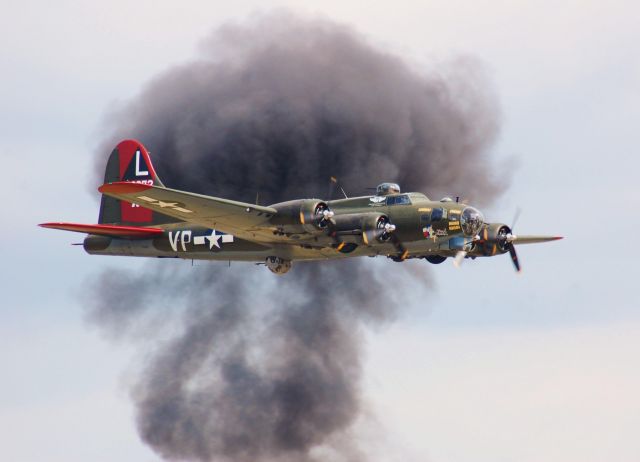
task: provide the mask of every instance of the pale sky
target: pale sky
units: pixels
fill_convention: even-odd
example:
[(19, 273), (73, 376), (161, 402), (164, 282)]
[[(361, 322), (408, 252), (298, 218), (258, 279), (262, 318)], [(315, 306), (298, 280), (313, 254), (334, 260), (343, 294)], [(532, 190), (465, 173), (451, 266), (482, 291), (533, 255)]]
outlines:
[[(439, 60), (472, 54), (485, 64), (502, 107), (502, 130), (494, 156), (518, 164), (510, 190), (485, 214), (489, 220), (510, 222), (518, 205), (523, 210), (516, 232), (566, 235), (564, 242), (518, 248), (524, 274), (516, 277), (507, 256), (468, 262), (458, 271), (448, 263), (431, 268), (436, 284), (411, 288), (413, 301), (392, 325), (368, 333), (364, 385), (368, 416), (355, 430), (371, 441), (370, 461), (448, 461), (640, 461), (640, 370), (640, 323), (634, 231), (640, 229), (640, 187), (637, 183), (640, 110), (640, 8), (632, 1), (502, 2), (498, 1), (350, 2), (226, 2), (56, 2), (4, 2), (0, 19), (0, 152), (5, 179), (0, 187), (3, 200), (0, 326), (0, 459), (15, 461), (156, 461), (160, 459), (138, 440), (127, 390), (133, 358), (130, 348), (109, 342), (85, 322), (79, 297), (87, 278), (107, 268), (141, 267), (142, 260), (91, 256), (68, 244), (82, 241), (82, 236), (36, 228), (36, 224), (47, 221), (95, 222), (99, 195), (88, 187), (93, 178), (93, 153), (106, 111), (135, 95), (158, 72), (196, 56), (198, 43), (218, 25), (281, 5), (350, 24), (376, 44), (406, 56), (414, 65), (435, 68)], [(163, 262), (191, 272), (189, 263)]]

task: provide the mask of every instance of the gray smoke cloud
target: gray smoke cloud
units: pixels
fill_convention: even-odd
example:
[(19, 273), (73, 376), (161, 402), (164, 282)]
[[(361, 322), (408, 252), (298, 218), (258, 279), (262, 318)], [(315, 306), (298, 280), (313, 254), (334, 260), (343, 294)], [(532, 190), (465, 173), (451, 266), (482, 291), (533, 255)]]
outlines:
[[(102, 176), (106, 155), (119, 139), (133, 136), (149, 147), (158, 173), (168, 187), (253, 202), (258, 192), (262, 204), (303, 197), (326, 197), (330, 176), (338, 176), (348, 193), (357, 195), (382, 181), (397, 181), (406, 190), (454, 194), (473, 198), (475, 203), (489, 203), (505, 187), (494, 172), (500, 171), (487, 152), (497, 134), (499, 110), (481, 65), (471, 58), (459, 58), (430, 71), (417, 70), (400, 57), (375, 47), (351, 28), (325, 19), (303, 18), (280, 12), (221, 27), (201, 44), (199, 58), (155, 76), (138, 97), (111, 116), (112, 131), (100, 148), (98, 182)], [(429, 283), (422, 261), (400, 263), (365, 260), (297, 264), (283, 278), (249, 265), (184, 267), (170, 261), (152, 262), (143, 271), (107, 272), (94, 278), (88, 295), (89, 319), (117, 338), (140, 340), (144, 359), (132, 389), (140, 437), (163, 457), (176, 460), (225, 461), (361, 460), (366, 457), (350, 432), (363, 407), (360, 389), (362, 329), (393, 320), (399, 307), (408, 302), (404, 282)]]

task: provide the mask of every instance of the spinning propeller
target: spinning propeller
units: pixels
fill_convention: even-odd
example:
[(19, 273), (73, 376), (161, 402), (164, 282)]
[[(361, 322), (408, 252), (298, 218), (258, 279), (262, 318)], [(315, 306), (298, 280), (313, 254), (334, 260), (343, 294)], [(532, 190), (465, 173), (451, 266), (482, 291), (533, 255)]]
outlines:
[(517, 272), (521, 272), (521, 268), (515, 248), (513, 243), (518, 237), (512, 234), (510, 229), (501, 228), (498, 238), (499, 245), (503, 248), (507, 249), (509, 253), (514, 266)]
[(398, 262), (403, 261), (407, 258), (409, 252), (404, 246), (395, 232), (396, 230), (396, 225), (390, 223), (386, 217), (382, 217), (377, 221), (376, 238), (381, 241), (388, 241), (390, 240), (398, 254), (397, 256), (392, 257), (393, 260)]
[[(518, 237), (512, 233), (512, 231), (521, 213), (521, 209), (517, 207), (511, 227), (503, 226), (500, 228), (494, 242), (500, 249), (509, 252), (512, 262), (515, 268), (516, 272), (521, 273), (521, 268), (514, 244)], [(487, 236), (485, 230), (485, 237), (475, 236), (470, 242), (466, 243), (464, 247), (468, 246), (469, 250), (461, 250), (457, 252), (453, 260), (453, 263), (456, 268), (460, 267), (464, 259), (467, 255), (468, 251), (472, 249), (474, 244), (484, 244), (490, 241)], [(548, 241), (552, 239), (544, 239)]]
[(333, 218), (335, 213), (326, 206), (319, 206), (315, 212), (317, 223), (320, 228), (326, 228), (327, 234), (329, 236), (334, 240), (334, 246), (337, 250), (341, 250), (345, 243), (338, 238), (335, 220)]
[(515, 212), (511, 227), (507, 230), (503, 228), (499, 234), (499, 240), (503, 239), (503, 244), (509, 252), (511, 259), (516, 270), (516, 272), (520, 273), (521, 269), (516, 251), (513, 243), (517, 237), (511, 233), (521, 213), (521, 209), (522, 208), (518, 207)]

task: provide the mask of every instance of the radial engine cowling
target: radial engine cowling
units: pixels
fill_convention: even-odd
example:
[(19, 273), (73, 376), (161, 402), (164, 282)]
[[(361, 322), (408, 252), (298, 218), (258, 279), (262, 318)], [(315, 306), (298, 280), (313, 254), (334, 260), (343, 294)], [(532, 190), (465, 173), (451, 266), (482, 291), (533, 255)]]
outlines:
[(350, 234), (360, 235), (365, 245), (371, 245), (375, 242), (387, 242), (391, 237), (390, 233), (395, 230), (395, 226), (390, 223), (387, 215), (376, 213), (356, 213), (354, 214), (347, 214), (337, 215), (332, 218), (335, 230), (338, 234), (342, 233), (343, 235)]
[(317, 199), (303, 199), (273, 204), (271, 207), (275, 208), (278, 212), (276, 216), (270, 222), (279, 227), (283, 232), (292, 233), (297, 233), (304, 232), (315, 233), (326, 228), (328, 219), (333, 215), (325, 201)]
[(389, 241), (391, 238), (391, 233), (395, 231), (395, 225), (391, 224), (388, 217), (383, 214), (377, 214), (371, 213), (364, 216), (361, 222), (362, 236), (365, 245), (371, 245), (376, 242), (383, 243)]
[(484, 227), (480, 233), (480, 249), (483, 255), (490, 256), (499, 253), (504, 253), (508, 252), (508, 241), (507, 236), (511, 235), (511, 229), (505, 224), (496, 223), (494, 224), (490, 224)]
[(325, 229), (327, 225), (327, 220), (333, 216), (333, 213), (325, 202), (318, 200), (311, 199), (311, 200), (303, 200), (300, 206), (299, 216), (300, 222), (305, 230), (308, 232), (312, 232)]

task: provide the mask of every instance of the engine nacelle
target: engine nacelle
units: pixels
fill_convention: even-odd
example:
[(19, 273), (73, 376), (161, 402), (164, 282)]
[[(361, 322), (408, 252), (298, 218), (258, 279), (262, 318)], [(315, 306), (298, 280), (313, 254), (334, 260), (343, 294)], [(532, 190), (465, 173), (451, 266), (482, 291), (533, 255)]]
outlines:
[(278, 212), (277, 216), (272, 221), (272, 223), (281, 227), (283, 231), (292, 233), (307, 232), (314, 233), (319, 231), (325, 229), (327, 224), (326, 220), (333, 215), (326, 202), (318, 199), (304, 199), (285, 202), (272, 205)]
[(332, 219), (335, 231), (343, 239), (348, 239), (348, 236), (360, 237), (365, 245), (371, 245), (375, 242), (387, 242), (390, 238), (390, 233), (395, 230), (395, 226), (391, 225), (387, 216), (379, 213), (356, 213), (352, 214), (347, 214), (335, 215)]
[(333, 217), (333, 221), (335, 225), (335, 230), (339, 232), (357, 231), (361, 231), (363, 226), (363, 220), (367, 214), (359, 213), (352, 214), (345, 214), (337, 215)]
[(511, 234), (511, 229), (507, 225), (499, 223), (487, 224), (481, 231), (480, 234), (481, 242), (479, 246), (480, 253), (486, 256), (490, 256), (499, 253), (506, 253), (508, 250), (507, 245), (508, 243), (506, 237)]

